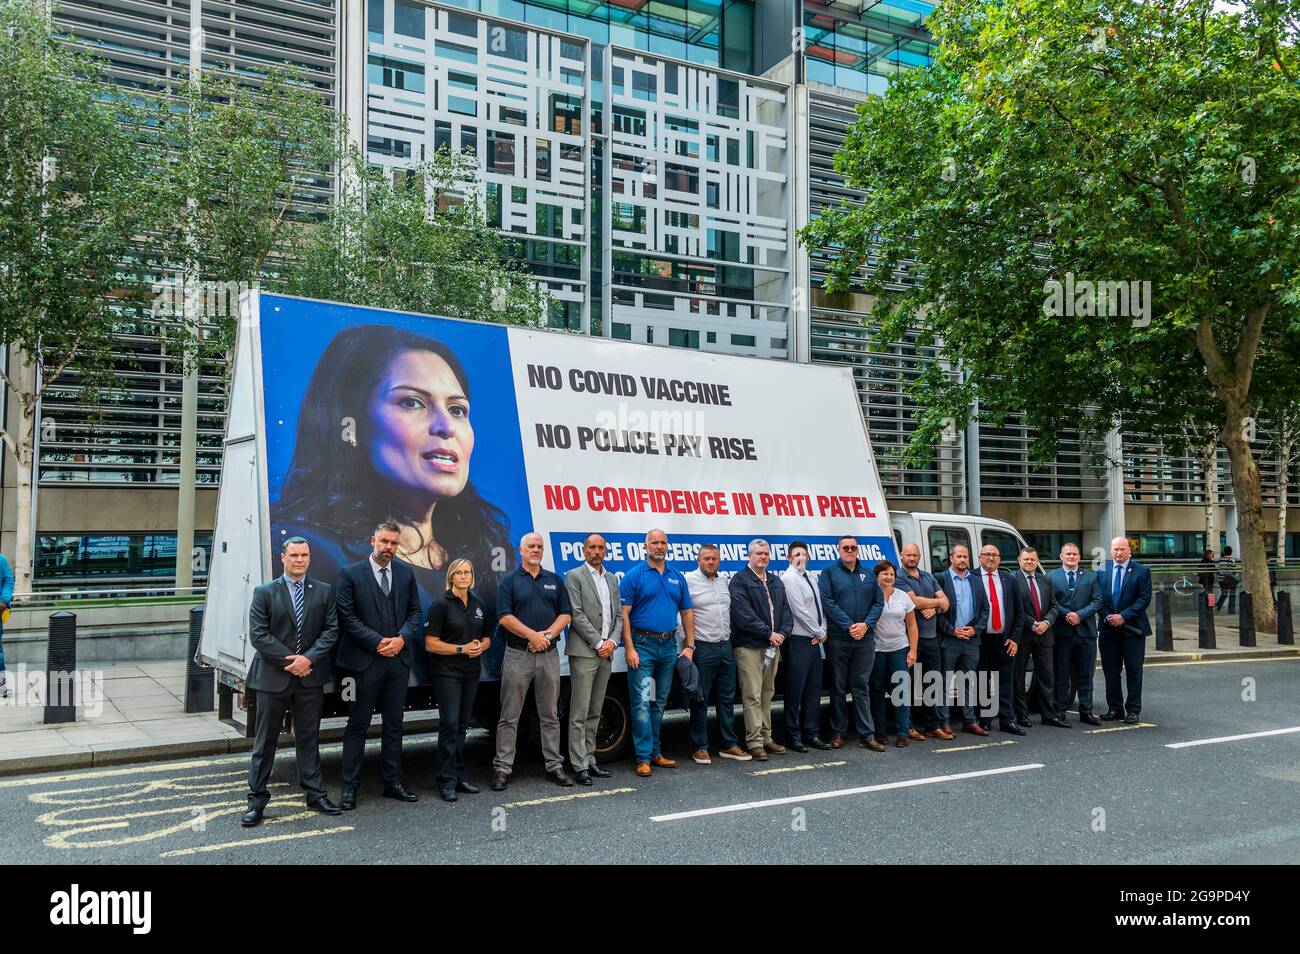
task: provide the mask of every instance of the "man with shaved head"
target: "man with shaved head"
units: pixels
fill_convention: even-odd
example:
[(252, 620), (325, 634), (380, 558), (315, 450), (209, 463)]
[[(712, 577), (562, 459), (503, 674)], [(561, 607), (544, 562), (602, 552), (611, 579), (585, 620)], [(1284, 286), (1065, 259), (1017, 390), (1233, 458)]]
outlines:
[[(916, 620), (918, 629), (917, 666), (913, 668), (911, 684), (914, 690), (925, 678), (925, 673), (932, 673), (941, 678), (943, 670), (938, 631), (938, 617), (949, 610), (948, 597), (934, 576), (920, 568), (921, 550), (917, 543), (907, 543), (900, 552), (901, 568), (894, 587), (910, 594), (917, 609)], [(916, 725), (908, 732), (911, 741), (920, 741), (926, 737), (949, 741), (953, 736), (944, 726), (946, 719), (941, 719), (938, 706), (916, 705), (914, 709)]]
[[(1150, 570), (1132, 558), (1130, 543), (1126, 537), (1114, 537), (1110, 546), (1112, 560), (1101, 576), (1102, 602), (1100, 613), (1101, 625), (1098, 643), (1106, 685), (1107, 710), (1102, 719), (1137, 724), (1139, 720), (1146, 638), (1153, 632), (1146, 612), (1153, 596)], [(1125, 677), (1126, 686), (1121, 683), (1121, 674)]]
[(507, 788), (515, 757), (518, 723), (529, 688), (533, 687), (540, 725), (542, 749), (547, 773), (553, 782), (564, 787), (574, 786), (574, 779), (564, 772), (560, 746), (560, 727), (557, 709), (561, 675), (557, 647), (561, 633), (571, 620), (572, 608), (565, 585), (556, 574), (543, 568), (544, 543), (540, 533), (527, 533), (519, 542), (520, 565), (501, 579), (497, 596), (498, 637), (504, 637), (506, 648), (502, 662), (500, 686), (501, 713), (497, 729), (494, 774), (489, 787), (496, 792)]

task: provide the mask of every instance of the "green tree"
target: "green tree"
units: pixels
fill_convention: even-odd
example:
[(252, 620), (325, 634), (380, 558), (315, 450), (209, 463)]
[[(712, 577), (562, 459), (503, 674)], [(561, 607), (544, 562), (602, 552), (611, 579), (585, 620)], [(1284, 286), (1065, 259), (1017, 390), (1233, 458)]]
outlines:
[[(1044, 435), (1039, 450), (1050, 451), (1055, 433), (1079, 422), (1081, 405), (1095, 409), (1080, 423), (1095, 436), (1116, 424), (1160, 435), (1176, 434), (1188, 406), (1215, 408), (1231, 463), (1246, 583), (1262, 630), (1276, 626), (1267, 568), (1259, 470), (1249, 442), (1272, 353), (1300, 351), (1300, 87), (1296, 81), (1296, 0), (1247, 4), (1244, 13), (1220, 13), (1212, 0), (947, 0), (929, 20), (940, 47), (933, 68), (899, 77), (884, 96), (866, 103), (837, 162), (850, 185), (866, 191), (862, 203), (835, 210), (807, 228), (805, 242), (839, 248), (830, 287), (843, 290), (856, 280), (876, 298), (874, 316), (890, 339), (916, 325), (967, 373), (956, 383), (935, 374), (922, 379), (919, 395), (928, 405), (913, 447), (933, 442), (946, 416), (964, 422), (973, 400), (992, 413), (1018, 411)], [(908, 273), (919, 282), (893, 294), (885, 286)], [(875, 260), (875, 273), (862, 280), (857, 273), (868, 256)]]
[(368, 165), (354, 153), (344, 171), (338, 200), (322, 225), (301, 230), (289, 264), (273, 286), (290, 294), (423, 313), (514, 324), (536, 324), (543, 312), (544, 298), (534, 278), (508, 255), (505, 241), (490, 223), (476, 164), (471, 155), (443, 149), (429, 161), (393, 173)]
[(38, 404), (47, 390), (60, 384), (73, 365), (86, 394), (113, 381), (115, 329), (122, 312), (147, 308), (149, 299), (143, 273), (149, 262), (135, 239), (165, 216), (165, 198), (139, 140), (151, 116), (148, 107), (110, 94), (95, 62), (72, 53), (52, 38), (46, 19), (21, 0), (6, 0), (0, 4), (0, 344), (13, 349), (16, 360), (0, 378), (17, 404), (17, 433), (0, 428), (0, 436), (15, 462), (17, 536), (14, 563), (17, 592), (30, 592), (32, 576), (32, 488), (35, 439), (39, 423), (46, 440), (58, 440), (58, 420), (37, 421)]

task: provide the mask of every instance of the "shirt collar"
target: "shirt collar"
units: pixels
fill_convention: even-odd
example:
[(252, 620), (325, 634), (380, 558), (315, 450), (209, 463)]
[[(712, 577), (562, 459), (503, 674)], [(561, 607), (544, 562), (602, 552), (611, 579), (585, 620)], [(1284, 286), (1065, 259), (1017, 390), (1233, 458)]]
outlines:
[(603, 576), (605, 572), (603, 565), (598, 567), (584, 561), (587, 568), (592, 574), (598, 577)]

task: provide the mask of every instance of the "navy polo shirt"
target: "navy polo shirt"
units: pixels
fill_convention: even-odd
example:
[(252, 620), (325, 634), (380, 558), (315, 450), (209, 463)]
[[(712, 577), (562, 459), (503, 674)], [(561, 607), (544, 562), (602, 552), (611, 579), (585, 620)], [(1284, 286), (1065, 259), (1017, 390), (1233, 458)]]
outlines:
[[(544, 631), (562, 614), (571, 615), (572, 609), (565, 585), (555, 573), (541, 567), (536, 579), (521, 566), (501, 578), (497, 594), (497, 620), (512, 614), (526, 626), (537, 631)], [(498, 623), (497, 635), (505, 638), (507, 646), (527, 650), (528, 644), (526, 640), (512, 633)], [(558, 637), (552, 641), (550, 649), (554, 650), (560, 644)]]
[(679, 611), (692, 608), (688, 584), (681, 573), (666, 565), (662, 574), (651, 567), (648, 561), (642, 561), (624, 574), (620, 582), (621, 604), (631, 607), (630, 620), (632, 628), (659, 633), (672, 632), (676, 629)]

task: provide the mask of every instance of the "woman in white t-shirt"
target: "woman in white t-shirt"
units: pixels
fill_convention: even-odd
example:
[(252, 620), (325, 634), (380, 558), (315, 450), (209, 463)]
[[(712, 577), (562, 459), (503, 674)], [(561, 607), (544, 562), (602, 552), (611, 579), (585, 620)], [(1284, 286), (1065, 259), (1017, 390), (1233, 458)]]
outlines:
[(915, 606), (910, 593), (895, 588), (896, 567), (890, 560), (882, 560), (873, 568), (885, 607), (874, 630), (875, 659), (872, 673), (870, 699), (876, 739), (883, 744), (887, 743), (885, 702), (889, 698), (894, 704), (897, 735), (895, 745), (901, 748), (907, 746), (909, 738), (924, 739), (910, 724), (910, 701), (912, 690), (909, 670), (916, 662), (918, 633), (915, 617)]

